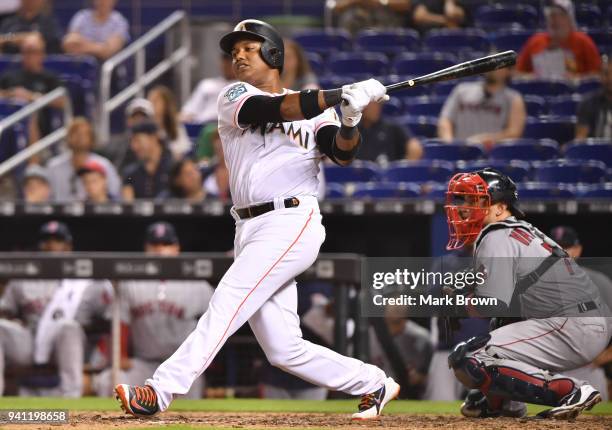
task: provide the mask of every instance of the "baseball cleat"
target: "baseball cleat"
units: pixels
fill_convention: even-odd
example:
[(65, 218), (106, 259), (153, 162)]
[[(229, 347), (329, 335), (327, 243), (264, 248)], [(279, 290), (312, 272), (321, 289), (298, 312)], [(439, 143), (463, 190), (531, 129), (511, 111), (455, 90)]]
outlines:
[(490, 409), (489, 404), (485, 395), (480, 391), (475, 389), (469, 391), (467, 396), (460, 409), (462, 415), (469, 418), (487, 418), (504, 416), (502, 417), (521, 418), (527, 416), (527, 408), (525, 404), (521, 402), (509, 401), (504, 401), (501, 409)]
[(590, 385), (583, 385), (574, 392), (561, 401), (561, 405), (557, 407), (541, 412), (536, 417), (542, 418), (565, 419), (571, 420), (575, 418), (584, 410), (590, 410), (598, 403), (602, 401), (602, 398), (600, 392)]
[(385, 381), (382, 387), (376, 391), (362, 396), (359, 406), (359, 412), (353, 414), (351, 419), (358, 420), (366, 420), (375, 418), (381, 415), (383, 409), (386, 404), (397, 397), (400, 391), (400, 385), (396, 383), (393, 379), (389, 377)]
[(151, 416), (160, 411), (157, 403), (157, 396), (153, 388), (149, 386), (132, 386), (125, 384), (120, 384), (115, 387), (115, 396), (124, 412), (136, 416)]

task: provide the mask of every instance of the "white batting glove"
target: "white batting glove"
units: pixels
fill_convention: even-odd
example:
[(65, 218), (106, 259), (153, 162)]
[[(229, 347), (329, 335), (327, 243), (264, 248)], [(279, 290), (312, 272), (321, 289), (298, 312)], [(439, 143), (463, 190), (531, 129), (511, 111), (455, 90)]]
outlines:
[(386, 93), (386, 89), (384, 85), (380, 82), (375, 79), (368, 79), (370, 80), (362, 81), (358, 82), (351, 85), (351, 87), (356, 87), (362, 89), (369, 97), (371, 102), (381, 102), (389, 100), (389, 96)]
[(343, 101), (340, 106), (342, 117), (342, 122), (345, 126), (354, 127), (358, 124), (362, 116), (362, 112), (370, 102), (379, 102), (388, 100), (389, 98), (386, 94), (386, 89), (380, 82), (374, 79), (370, 79), (342, 87), (342, 93), (341, 97)]

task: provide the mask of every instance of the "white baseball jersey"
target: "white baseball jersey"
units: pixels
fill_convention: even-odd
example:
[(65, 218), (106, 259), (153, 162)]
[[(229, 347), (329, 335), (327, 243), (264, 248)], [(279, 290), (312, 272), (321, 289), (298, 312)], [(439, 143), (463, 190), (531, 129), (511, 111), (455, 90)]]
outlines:
[(341, 126), (338, 116), (333, 108), (328, 109), (317, 117), (307, 120), (269, 124), (257, 127), (238, 123), (239, 111), (249, 98), (256, 95), (275, 96), (291, 93), (285, 88), (282, 94), (266, 93), (245, 82), (241, 82), (225, 87), (218, 97), (219, 132), (225, 156), (225, 161), (230, 174), (230, 190), (235, 207), (244, 207), (260, 203), (272, 201), (277, 197), (310, 196), (317, 196), (319, 164), (322, 155), (319, 151), (315, 140), (317, 132), (326, 125)]

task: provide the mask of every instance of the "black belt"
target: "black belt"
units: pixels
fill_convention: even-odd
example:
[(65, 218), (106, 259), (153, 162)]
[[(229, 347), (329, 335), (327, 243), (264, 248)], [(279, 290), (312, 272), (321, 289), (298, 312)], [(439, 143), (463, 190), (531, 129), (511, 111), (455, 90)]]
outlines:
[(583, 302), (578, 304), (578, 307), (579, 313), (584, 313), (593, 310), (597, 310), (598, 306), (594, 301), (591, 301), (587, 302)]
[[(271, 211), (275, 209), (273, 201), (265, 203), (235, 210), (240, 219), (243, 219), (255, 217)], [(291, 208), (299, 206), (300, 202), (298, 198), (294, 197), (290, 197), (283, 201), (285, 208)]]

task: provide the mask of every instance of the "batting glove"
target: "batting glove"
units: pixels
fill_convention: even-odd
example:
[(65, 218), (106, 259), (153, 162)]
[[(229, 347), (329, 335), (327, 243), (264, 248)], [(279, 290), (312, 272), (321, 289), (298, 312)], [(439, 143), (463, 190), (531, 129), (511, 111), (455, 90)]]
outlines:
[(369, 80), (358, 82), (351, 85), (351, 87), (356, 87), (362, 89), (369, 97), (371, 102), (381, 102), (389, 100), (389, 96), (386, 93), (386, 89), (384, 85), (380, 82), (374, 79), (369, 79)]
[(341, 97), (344, 101), (340, 106), (342, 117), (342, 122), (345, 126), (352, 127), (356, 126), (359, 122), (362, 115), (361, 113), (370, 102), (379, 102), (388, 100), (389, 98), (386, 94), (386, 89), (380, 82), (374, 79), (359, 82), (349, 85), (342, 86), (342, 93)]

